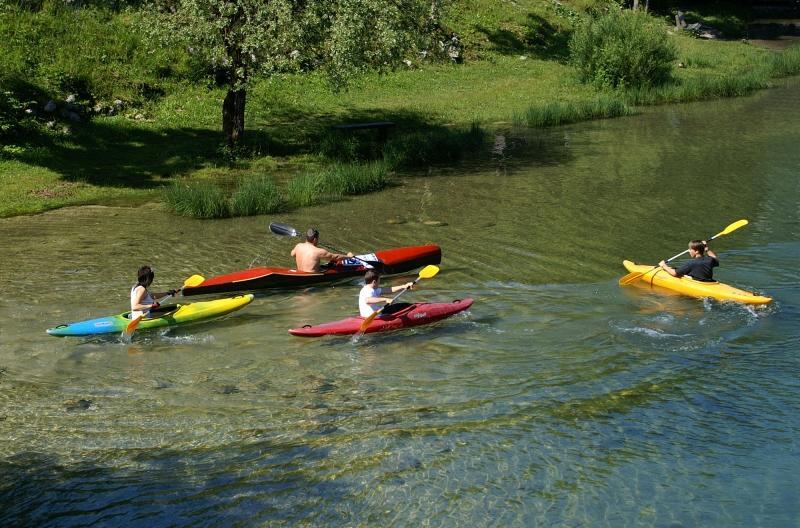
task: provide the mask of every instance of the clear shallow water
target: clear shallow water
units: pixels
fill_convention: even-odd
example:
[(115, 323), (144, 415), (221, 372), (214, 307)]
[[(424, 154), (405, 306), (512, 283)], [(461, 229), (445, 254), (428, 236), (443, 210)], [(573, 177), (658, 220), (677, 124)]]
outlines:
[[(473, 309), (437, 325), (360, 340), (291, 338), (286, 328), (340, 318), (355, 311), (357, 284), (264, 296), (224, 321), (154, 334), (139, 333), (130, 346), (111, 340), (54, 339), (43, 330), (58, 323), (123, 311), (132, 274), (145, 261), (155, 266), (157, 289), (176, 286), (194, 272), (210, 276), (255, 264), (287, 262), (291, 241), (267, 234), (265, 217), (206, 222), (174, 218), (153, 207), (130, 209), (87, 207), (0, 221), (3, 262), (0, 277), (0, 524), (54, 526), (89, 524), (155, 526), (205, 525), (524, 526), (796, 526), (800, 515), (800, 381), (797, 265), (799, 254), (800, 85), (795, 84), (745, 99), (653, 109), (637, 117), (567, 127), (511, 139), (490, 166), (455, 168), (378, 194), (280, 217), (297, 228), (315, 224), (330, 243), (355, 251), (433, 242), (443, 246), (442, 272), (407, 298), (433, 300), (475, 297)], [(716, 275), (726, 282), (775, 296), (774, 304), (762, 310), (617, 286), (623, 257), (651, 263), (679, 252), (689, 238), (710, 236), (741, 217), (752, 223), (713, 244), (723, 261)]]

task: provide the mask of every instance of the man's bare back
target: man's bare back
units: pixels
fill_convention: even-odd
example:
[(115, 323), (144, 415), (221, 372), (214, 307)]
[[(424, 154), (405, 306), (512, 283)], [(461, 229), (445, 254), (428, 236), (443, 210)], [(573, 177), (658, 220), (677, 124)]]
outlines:
[(322, 248), (318, 247), (311, 242), (303, 242), (297, 244), (291, 252), (291, 256), (295, 257), (297, 270), (305, 272), (317, 272), (321, 271), (321, 264), (324, 259), (333, 259), (338, 256)]
[(305, 242), (298, 243), (292, 251), (290, 255), (296, 258), (296, 270), (306, 272), (318, 272), (322, 271), (321, 266), (323, 259), (334, 260), (352, 257), (352, 253), (344, 254), (333, 253), (325, 249), (318, 247), (319, 236), (319, 232), (313, 228), (308, 229)]

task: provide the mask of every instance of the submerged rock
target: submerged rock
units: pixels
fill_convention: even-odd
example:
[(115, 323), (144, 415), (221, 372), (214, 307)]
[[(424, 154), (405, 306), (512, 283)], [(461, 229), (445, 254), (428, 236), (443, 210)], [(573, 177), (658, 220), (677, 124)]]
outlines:
[(89, 408), (92, 404), (92, 400), (82, 399), (78, 399), (76, 400), (69, 400), (64, 403), (65, 409), (69, 412), (74, 411), (85, 410)]

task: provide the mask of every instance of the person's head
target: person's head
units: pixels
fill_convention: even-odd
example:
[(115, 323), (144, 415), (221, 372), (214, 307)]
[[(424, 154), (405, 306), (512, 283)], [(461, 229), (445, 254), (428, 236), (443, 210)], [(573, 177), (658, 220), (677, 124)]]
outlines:
[(147, 287), (151, 284), (154, 278), (154, 273), (150, 266), (145, 265), (145, 266), (140, 267), (137, 273), (137, 284), (142, 286)]
[(306, 237), (306, 241), (311, 243), (315, 243), (318, 241), (319, 237), (319, 232), (316, 228), (311, 227), (307, 230)]
[(694, 240), (689, 243), (689, 252), (692, 257), (694, 257), (699, 254), (700, 256), (704, 255), (705, 249), (705, 245), (702, 240)]
[(364, 280), (366, 285), (375, 284), (379, 283), (380, 275), (376, 270), (371, 269), (365, 273)]

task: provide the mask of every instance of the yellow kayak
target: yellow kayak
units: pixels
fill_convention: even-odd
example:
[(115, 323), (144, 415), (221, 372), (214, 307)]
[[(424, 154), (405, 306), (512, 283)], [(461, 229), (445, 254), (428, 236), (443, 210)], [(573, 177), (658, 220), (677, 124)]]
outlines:
[(719, 300), (725, 300), (757, 305), (770, 303), (772, 298), (762, 296), (718, 282), (704, 282), (694, 280), (687, 276), (676, 278), (660, 268), (647, 265), (636, 264), (624, 259), (623, 264), (629, 272), (645, 273), (640, 279), (648, 284), (663, 287), (690, 296), (702, 298), (709, 297)]

